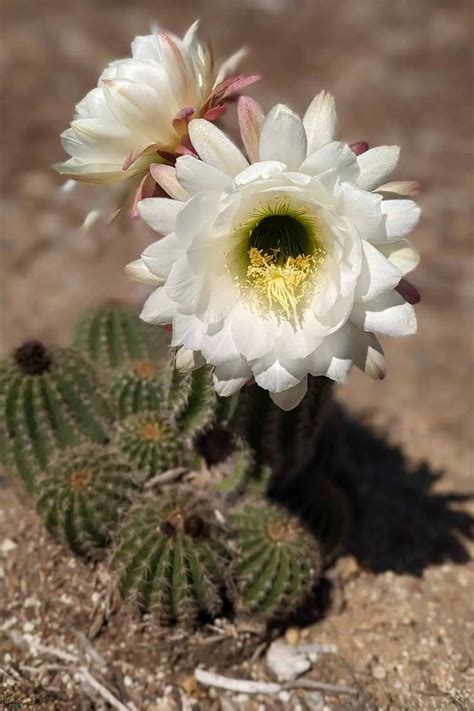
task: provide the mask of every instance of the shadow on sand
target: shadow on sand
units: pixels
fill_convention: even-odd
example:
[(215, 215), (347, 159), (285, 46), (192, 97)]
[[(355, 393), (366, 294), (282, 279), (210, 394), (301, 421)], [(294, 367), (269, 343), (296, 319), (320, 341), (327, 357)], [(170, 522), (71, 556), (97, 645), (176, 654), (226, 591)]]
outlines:
[(317, 452), (312, 464), (284, 491), (277, 487), (274, 492), (275, 498), (295, 502), (291, 507), (297, 509), (303, 500), (306, 512), (313, 506), (318, 509), (318, 482), (320, 477), (331, 478), (345, 494), (352, 516), (351, 530), (346, 545), (346, 551), (352, 553), (364, 569), (378, 573), (389, 571), (420, 576), (428, 565), (439, 565), (448, 561), (464, 563), (470, 559), (464, 540), (474, 538), (474, 518), (462, 507), (474, 494), (438, 493), (434, 490), (436, 482), (443, 476), (443, 472), (433, 470), (427, 461), (414, 466), (408, 462), (401, 448), (388, 443), (384, 437), (354, 419), (340, 405), (333, 403), (323, 427)]

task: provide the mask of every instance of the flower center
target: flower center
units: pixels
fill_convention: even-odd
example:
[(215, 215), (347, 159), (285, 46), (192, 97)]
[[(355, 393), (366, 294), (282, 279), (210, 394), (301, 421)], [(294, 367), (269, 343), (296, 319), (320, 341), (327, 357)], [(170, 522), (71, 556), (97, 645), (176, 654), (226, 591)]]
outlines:
[(313, 276), (324, 260), (326, 252), (321, 235), (321, 225), (312, 212), (304, 207), (291, 207), (288, 200), (280, 200), (260, 207), (249, 219), (240, 226), (238, 233), (241, 264), (245, 264), (245, 271), (241, 270), (237, 279), (240, 286), (249, 296), (255, 305), (263, 311), (271, 311), (290, 319), (298, 319), (297, 307), (307, 292)]

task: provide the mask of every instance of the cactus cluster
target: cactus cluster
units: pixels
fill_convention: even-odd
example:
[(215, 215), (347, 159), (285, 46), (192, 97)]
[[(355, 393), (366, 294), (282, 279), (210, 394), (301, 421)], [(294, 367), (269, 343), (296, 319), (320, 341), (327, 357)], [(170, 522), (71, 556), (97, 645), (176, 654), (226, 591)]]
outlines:
[(30, 492), (34, 491), (36, 477), (49, 463), (55, 452), (75, 445), (85, 438), (102, 444), (108, 441), (111, 426), (114, 420), (114, 412), (109, 398), (106, 394), (94, 369), (81, 355), (70, 349), (48, 349), (39, 341), (31, 341), (26, 343), (0, 364), (0, 459), (6, 466), (19, 474)]
[(225, 563), (228, 554), (221, 542), (221, 533), (209, 506), (197, 499), (195, 493), (181, 491), (177, 496), (175, 492), (159, 497), (144, 496), (130, 511), (122, 527), (112, 559), (112, 567), (117, 571), (120, 592), (141, 611), (149, 613), (161, 624), (178, 623), (188, 625), (194, 623), (199, 615), (215, 616), (222, 610)]
[[(191, 624), (230, 609), (266, 620), (280, 618), (302, 604), (317, 582), (322, 566), (336, 554), (347, 531), (347, 506), (340, 491), (329, 479), (309, 478), (303, 495), (295, 493), (296, 476), (312, 459), (329, 381), (313, 377), (306, 397), (297, 409), (287, 414), (276, 408), (262, 389), (249, 386), (244, 393), (228, 398), (216, 397), (208, 367), (188, 373), (178, 373), (164, 333), (141, 322), (131, 309), (112, 307), (88, 313), (79, 323), (74, 339), (76, 349), (47, 348), (38, 342), (28, 342), (0, 364), (0, 459), (26, 483), (48, 531), (78, 555), (93, 559), (104, 556), (107, 548), (121, 594), (136, 608), (160, 624)], [(159, 478), (160, 474), (177, 467), (183, 479)], [(269, 497), (290, 502), (292, 512)], [(293, 494), (287, 496), (283, 483), (292, 482)]]
[(68, 545), (76, 554), (88, 557), (96, 554), (108, 545), (119, 522), (129, 507), (140, 488), (133, 469), (116, 453), (95, 444), (85, 443), (66, 452), (60, 453), (37, 482), (37, 508), (44, 521), (46, 527), (51, 534)]

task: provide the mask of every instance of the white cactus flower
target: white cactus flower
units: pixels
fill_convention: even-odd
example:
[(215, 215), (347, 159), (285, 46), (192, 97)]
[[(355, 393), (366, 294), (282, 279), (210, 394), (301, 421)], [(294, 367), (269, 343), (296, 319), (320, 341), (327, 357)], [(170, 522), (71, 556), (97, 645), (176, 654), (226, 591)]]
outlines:
[(419, 220), (420, 210), (406, 195), (416, 192), (416, 183), (384, 183), (398, 162), (399, 150), (397, 146), (383, 146), (364, 151), (364, 143), (351, 150), (347, 144), (334, 140), (336, 118), (333, 98), (323, 91), (312, 102), (302, 120), (285, 105), (276, 105), (265, 118), (256, 103), (247, 97), (240, 98), (239, 115), (243, 142), (251, 163), (223, 132), (206, 120), (196, 119), (189, 123), (189, 135), (200, 160), (189, 155), (178, 158), (175, 168), (160, 166), (155, 177), (171, 198), (149, 198), (139, 203), (139, 212), (147, 223), (164, 237), (147, 248), (139, 259), (127, 267), (132, 277), (157, 286), (145, 304), (141, 317), (152, 324), (172, 324), (172, 344), (193, 354), (180, 356), (180, 363), (211, 363), (216, 391), (223, 396), (231, 395), (253, 378), (283, 410), (295, 407), (306, 393), (308, 376), (324, 376), (341, 383), (355, 364), (373, 378), (382, 378), (385, 374), (383, 351), (374, 333), (401, 337), (416, 332), (415, 289), (403, 279), (418, 264), (418, 256), (405, 238)]
[[(60, 173), (73, 180), (98, 184), (114, 184), (127, 182), (125, 193), (136, 190), (148, 175), (150, 164), (159, 163), (175, 154), (190, 152), (187, 136), (187, 126), (192, 117), (205, 117), (209, 120), (216, 120), (224, 110), (223, 103), (258, 77), (228, 76), (234, 72), (243, 54), (242, 49), (227, 60), (220, 68), (216, 69), (210, 47), (198, 41), (196, 21), (181, 39), (166, 31), (136, 37), (132, 44), (132, 57), (112, 62), (101, 74), (97, 87), (88, 93), (76, 107), (75, 117), (70, 126), (62, 135), (62, 145), (71, 158), (55, 166)], [(153, 194), (155, 183), (150, 179), (149, 184), (141, 187), (139, 196)]]

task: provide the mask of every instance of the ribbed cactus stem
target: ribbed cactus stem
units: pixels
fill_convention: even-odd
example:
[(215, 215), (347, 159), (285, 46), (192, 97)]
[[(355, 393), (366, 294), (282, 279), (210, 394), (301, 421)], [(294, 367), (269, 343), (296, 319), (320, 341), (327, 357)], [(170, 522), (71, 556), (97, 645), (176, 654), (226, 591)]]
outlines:
[(309, 378), (308, 391), (299, 406), (289, 412), (283, 411), (272, 402), (267, 392), (256, 385), (247, 386), (242, 393), (228, 427), (242, 436), (248, 443), (255, 453), (255, 463), (257, 471), (264, 465), (270, 466), (276, 479), (283, 476), (286, 480), (302, 470), (314, 457), (320, 430), (324, 418), (326, 401), (330, 391), (331, 382), (323, 377)]
[(166, 417), (156, 412), (145, 412), (130, 416), (118, 424), (114, 436), (114, 442), (117, 448), (144, 478), (152, 477), (175, 467), (187, 466), (196, 459), (191, 449), (183, 439), (181, 434)]
[(115, 529), (140, 489), (132, 468), (114, 452), (94, 444), (86, 443), (59, 455), (49, 467), (47, 472), (38, 479), (37, 507), (49, 532), (69, 547), (74, 553), (88, 557), (96, 555), (108, 544)]
[(47, 465), (55, 451), (76, 444), (84, 438), (99, 442), (106, 442), (114, 419), (113, 409), (92, 366), (77, 353), (68, 349), (47, 349), (40, 343), (36, 341), (24, 344), (11, 356), (0, 363), (0, 459), (6, 467), (18, 473), (23, 480), (28, 490), (33, 491), (35, 478)]
[(143, 496), (130, 511), (123, 523), (112, 559), (112, 566), (117, 571), (119, 586), (123, 596), (142, 612), (148, 612), (154, 621), (163, 625), (174, 623), (192, 625), (202, 613), (213, 618), (221, 609), (226, 552), (221, 542), (222, 534), (218, 531), (213, 512), (206, 503), (196, 501), (195, 493), (182, 491), (180, 495), (171, 493), (158, 497)]
[(122, 306), (112, 306), (93, 309), (82, 316), (76, 327), (74, 335), (74, 345), (86, 355), (92, 361), (107, 371), (135, 361), (156, 363), (166, 357), (168, 338), (164, 330), (144, 323), (133, 308)]
[(300, 606), (308, 595), (318, 579), (321, 569), (321, 557), (318, 543), (298, 519), (279, 506), (262, 498), (245, 503), (235, 515), (233, 521), (236, 550), (233, 575), (237, 591), (237, 608), (248, 613), (252, 613), (266, 620), (286, 615)]
[(159, 410), (165, 405), (166, 389), (166, 383), (164, 369), (159, 367), (158, 363), (154, 363), (150, 361), (136, 361), (118, 370), (112, 375), (111, 388), (112, 394), (118, 410), (119, 417), (124, 418), (132, 414), (147, 411)]

